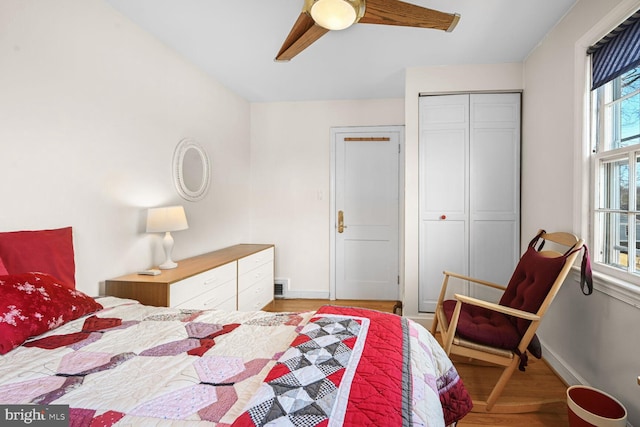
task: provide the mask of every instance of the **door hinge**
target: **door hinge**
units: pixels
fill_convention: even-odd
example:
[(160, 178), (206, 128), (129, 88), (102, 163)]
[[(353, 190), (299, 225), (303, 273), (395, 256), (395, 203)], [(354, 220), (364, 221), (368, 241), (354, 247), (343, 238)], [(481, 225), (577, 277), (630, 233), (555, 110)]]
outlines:
[(398, 144), (398, 152), (400, 155), (401, 151), (401, 146), (402, 145)]
[(399, 286), (400, 282), (400, 277), (398, 274), (397, 279), (397, 283)]

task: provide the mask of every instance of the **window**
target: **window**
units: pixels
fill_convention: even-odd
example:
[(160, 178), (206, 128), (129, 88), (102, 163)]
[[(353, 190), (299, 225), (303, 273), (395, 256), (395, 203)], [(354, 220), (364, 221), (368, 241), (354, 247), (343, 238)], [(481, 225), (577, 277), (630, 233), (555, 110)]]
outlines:
[(593, 175), (594, 179), (593, 246), (592, 257), (596, 263), (615, 275), (640, 284), (640, 67), (635, 67), (592, 91), (594, 150)]

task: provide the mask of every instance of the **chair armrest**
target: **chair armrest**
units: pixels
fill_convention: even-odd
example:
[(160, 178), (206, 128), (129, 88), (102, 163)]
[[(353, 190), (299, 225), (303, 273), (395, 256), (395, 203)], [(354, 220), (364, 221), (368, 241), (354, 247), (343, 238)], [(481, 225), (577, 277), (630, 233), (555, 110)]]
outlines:
[(458, 294), (454, 294), (455, 299), (463, 303), (481, 307), (508, 315), (513, 316), (527, 320), (534, 321), (540, 321), (541, 317), (533, 313), (508, 307), (467, 296)]
[(444, 275), (457, 278), (458, 279), (469, 281), (478, 284), (498, 289), (503, 291), (506, 290), (506, 286), (501, 285), (491, 282), (479, 279), (478, 279), (463, 275), (447, 271), (443, 271)]

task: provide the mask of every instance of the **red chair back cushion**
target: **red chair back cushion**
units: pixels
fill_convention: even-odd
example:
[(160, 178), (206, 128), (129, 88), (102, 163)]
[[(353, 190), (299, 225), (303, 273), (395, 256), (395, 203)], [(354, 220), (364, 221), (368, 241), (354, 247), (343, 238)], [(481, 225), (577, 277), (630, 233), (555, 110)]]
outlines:
[[(565, 256), (551, 258), (540, 255), (533, 247), (529, 247), (520, 260), (499, 303), (501, 305), (533, 313), (538, 311), (564, 265), (566, 260)], [(523, 335), (531, 322), (521, 319), (514, 319), (519, 334)]]

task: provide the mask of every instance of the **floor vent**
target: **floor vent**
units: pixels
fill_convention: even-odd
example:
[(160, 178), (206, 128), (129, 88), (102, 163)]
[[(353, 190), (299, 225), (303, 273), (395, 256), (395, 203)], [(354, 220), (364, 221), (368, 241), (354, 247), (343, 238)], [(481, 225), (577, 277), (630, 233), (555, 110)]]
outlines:
[(277, 298), (285, 298), (285, 294), (286, 290), (288, 287), (289, 279), (283, 278), (276, 278), (274, 281), (274, 297)]

